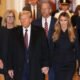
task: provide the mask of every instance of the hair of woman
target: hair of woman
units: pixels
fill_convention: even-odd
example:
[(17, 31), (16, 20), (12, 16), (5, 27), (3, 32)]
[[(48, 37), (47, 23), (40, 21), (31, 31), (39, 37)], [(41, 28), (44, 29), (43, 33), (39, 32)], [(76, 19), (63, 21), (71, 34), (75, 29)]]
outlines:
[(68, 22), (67, 26), (68, 34), (70, 42), (74, 42), (75, 38), (75, 32), (71, 22), (70, 16), (65, 12), (61, 13), (58, 19), (55, 24), (53, 33), (52, 38), (55, 43), (59, 38), (61, 33), (61, 30), (60, 19), (62, 16), (67, 18)]
[(12, 13), (14, 18), (14, 24), (13, 22), (14, 27), (16, 24), (16, 20), (15, 11), (14, 10), (8, 10), (4, 13), (2, 21), (2, 26), (6, 27), (7, 25), (7, 19), (8, 15)]

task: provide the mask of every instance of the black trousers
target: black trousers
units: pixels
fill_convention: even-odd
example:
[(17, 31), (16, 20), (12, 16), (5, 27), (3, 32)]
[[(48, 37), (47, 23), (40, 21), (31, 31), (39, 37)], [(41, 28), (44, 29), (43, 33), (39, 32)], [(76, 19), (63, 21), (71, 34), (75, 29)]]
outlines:
[(70, 63), (72, 64), (64, 65), (56, 65), (54, 66), (54, 70), (55, 80), (72, 80), (73, 76), (75, 71), (76, 65), (75, 63)]
[(29, 80), (29, 54), (27, 49), (26, 48), (25, 55), (26, 53), (25, 58), (25, 62), (23, 72), (22, 80)]

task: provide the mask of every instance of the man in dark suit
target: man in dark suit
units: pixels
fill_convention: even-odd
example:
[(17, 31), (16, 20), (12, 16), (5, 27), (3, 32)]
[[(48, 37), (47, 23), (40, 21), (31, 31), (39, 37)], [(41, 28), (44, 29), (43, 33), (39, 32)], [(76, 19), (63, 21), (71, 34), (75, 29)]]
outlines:
[(50, 4), (51, 3), (47, 1), (43, 1), (41, 4), (41, 13), (42, 17), (32, 22), (33, 25), (41, 27), (45, 30), (46, 24), (47, 22), (47, 33), (46, 34), (49, 40), (50, 40), (50, 39), (52, 35), (52, 33), (56, 19), (51, 16), (51, 13), (52, 9)]
[(23, 10), (26, 10), (26, 8), (30, 8), (31, 10), (33, 20), (34, 20), (41, 17), (40, 4), (38, 0), (29, 0), (27, 4), (26, 2), (24, 9), (23, 7)]
[[(33, 25), (42, 27), (44, 30), (46, 34), (48, 41), (50, 51), (49, 54), (50, 59), (52, 59), (51, 58), (51, 56), (50, 55), (53, 54), (52, 51), (52, 35), (54, 27), (54, 26), (56, 19), (54, 19), (51, 15), (51, 10), (52, 12), (51, 7), (51, 6), (49, 2), (47, 1), (43, 1), (41, 5), (41, 8), (42, 18), (38, 19), (34, 21), (33, 20)], [(50, 65), (49, 80), (54, 80), (54, 76), (53, 69)], [(51, 63), (51, 60), (50, 61), (50, 63)], [(50, 64), (51, 65), (53, 64)]]
[(43, 74), (41, 73), (47, 74), (49, 69), (48, 66), (48, 45), (46, 37), (43, 29), (38, 27), (32, 26), (31, 23), (32, 22), (31, 11), (29, 10), (25, 11), (24, 11), (20, 13), (19, 17), (21, 24), (22, 25), (17, 28), (13, 30), (13, 34), (11, 34), (12, 37), (10, 41), (9, 48), (10, 46), (8, 57), (8, 73), (10, 77), (15, 79), (16, 80), (43, 80), (44, 78), (43, 79)]

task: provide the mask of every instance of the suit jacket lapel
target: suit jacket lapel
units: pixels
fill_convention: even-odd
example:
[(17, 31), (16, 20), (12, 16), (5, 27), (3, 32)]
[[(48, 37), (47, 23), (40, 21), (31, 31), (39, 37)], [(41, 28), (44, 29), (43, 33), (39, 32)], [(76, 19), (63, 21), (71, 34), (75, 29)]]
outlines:
[(18, 33), (19, 37), (18, 36), (19, 41), (18, 39), (20, 45), (22, 46), (24, 52), (25, 46), (24, 41), (23, 32), (22, 25), (19, 29)]
[(53, 17), (51, 17), (51, 21), (48, 33), (48, 36), (49, 40), (52, 35), (54, 25), (54, 21)]
[(42, 22), (42, 18), (40, 18), (39, 21), (41, 23), (39, 23), (42, 28), (43, 28)]
[(34, 27), (31, 27), (31, 33), (30, 40), (29, 49), (31, 49), (34, 45), (36, 41), (36, 37), (35, 39), (36, 35), (36, 31), (32, 28)]
[(36, 33), (36, 31), (33, 27), (32, 25), (31, 30), (31, 34), (29, 47), (28, 49), (29, 55), (30, 60), (32, 60), (32, 58), (34, 54), (32, 54), (34, 49), (35, 49), (35, 46), (37, 41), (36, 41), (38, 37)]
[[(48, 38), (49, 40), (51, 36), (53, 31), (54, 23), (53, 17), (51, 17), (50, 27), (49, 28), (48, 34)], [(43, 26), (42, 23), (42, 17), (39, 22), (40, 22), (41, 26)]]

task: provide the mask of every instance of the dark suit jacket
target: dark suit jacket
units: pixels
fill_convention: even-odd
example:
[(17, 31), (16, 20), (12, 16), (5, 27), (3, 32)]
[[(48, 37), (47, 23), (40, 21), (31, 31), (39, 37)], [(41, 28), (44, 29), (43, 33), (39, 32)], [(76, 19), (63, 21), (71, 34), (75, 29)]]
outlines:
[[(54, 28), (54, 27), (56, 20), (55, 18), (51, 17), (51, 21), (50, 26), (48, 33), (48, 39), (47, 37), (49, 46), (50, 51), (49, 55), (50, 55), (50, 60), (51, 58), (51, 55), (53, 52), (52, 47), (52, 36)], [(36, 26), (42, 27), (42, 18), (38, 19), (34, 21), (33, 22), (32, 24)], [(51, 60), (50, 61), (50, 66), (51, 64)], [(50, 54), (50, 53), (51, 53), (51, 54)]]
[[(44, 66), (48, 66), (48, 45), (47, 40), (44, 33), (43, 29), (41, 28), (36, 27), (32, 26), (31, 29), (31, 37), (30, 41), (29, 50), (28, 48), (30, 62), (29, 63), (29, 70), (30, 72), (29, 77), (30, 79), (28, 80), (42, 80), (43, 78), (41, 71), (41, 68)], [(24, 40), (23, 35), (22, 26), (19, 27), (13, 30), (13, 34), (11, 34), (10, 38), (11, 36), (11, 38), (9, 46), (10, 47), (8, 57), (8, 62), (9, 68), (7, 69), (14, 69), (14, 71), (15, 77), (14, 75), (15, 80), (22, 80), (21, 77), (22, 79), (22, 75), (25, 59), (25, 51)]]
[[(56, 23), (56, 19), (52, 17), (51, 18), (50, 26), (48, 34), (48, 39), (49, 41), (51, 37), (53, 32), (55, 21)], [(42, 18), (40, 18), (36, 20), (31, 23), (35, 26), (42, 27)]]
[[(37, 18), (41, 18), (41, 13), (40, 4), (37, 4)], [(31, 10), (31, 5), (30, 4), (26, 4), (24, 8), (22, 9), (25, 10), (29, 10), (27, 9)]]

